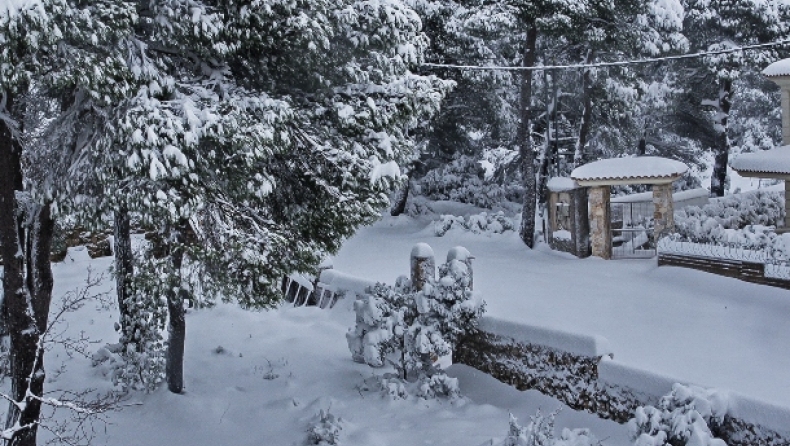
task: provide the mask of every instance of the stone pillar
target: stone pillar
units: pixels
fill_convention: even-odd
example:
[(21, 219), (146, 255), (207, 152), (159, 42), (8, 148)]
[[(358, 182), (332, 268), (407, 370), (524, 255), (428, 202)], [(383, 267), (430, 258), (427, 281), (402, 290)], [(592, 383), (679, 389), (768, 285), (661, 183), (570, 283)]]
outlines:
[(427, 243), (416, 243), (411, 252), (410, 259), (411, 281), (413, 289), (417, 291), (422, 290), (425, 284), (430, 280), (435, 280), (435, 259), (433, 250)]
[(674, 214), (672, 192), (672, 185), (671, 184), (662, 184), (653, 186), (654, 220), (654, 238), (656, 242), (663, 236), (674, 231)]
[(607, 259), (611, 259), (612, 249), (612, 245), (610, 225), (611, 225), (610, 196), (610, 186), (598, 186), (590, 188), (589, 193), (590, 211), (591, 217), (590, 226), (590, 230), (592, 250), (592, 255)]
[(790, 195), (790, 180), (786, 179), (784, 180), (785, 198), (785, 207), (786, 213), (785, 217), (784, 228), (781, 228), (782, 232), (786, 232), (790, 231), (790, 211)]
[(781, 104), (783, 145), (790, 145), (790, 86), (787, 82), (778, 84), (782, 87), (781, 92)]

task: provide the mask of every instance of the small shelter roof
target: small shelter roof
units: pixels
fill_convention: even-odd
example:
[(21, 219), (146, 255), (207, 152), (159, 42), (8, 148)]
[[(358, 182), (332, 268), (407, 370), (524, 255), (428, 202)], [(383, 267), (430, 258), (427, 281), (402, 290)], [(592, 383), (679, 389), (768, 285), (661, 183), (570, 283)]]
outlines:
[(777, 61), (771, 64), (763, 70), (762, 74), (768, 77), (786, 76), (790, 76), (790, 58)]
[(730, 162), (730, 166), (742, 176), (751, 177), (785, 178), (790, 175), (790, 144), (772, 149), (750, 153), (744, 153), (739, 155)]
[(666, 184), (675, 181), (688, 171), (688, 167), (684, 163), (666, 158), (650, 156), (643, 157), (615, 158), (596, 161), (574, 169), (570, 177), (580, 185), (585, 186), (619, 185), (632, 184)]
[(573, 179), (565, 177), (551, 177), (547, 183), (547, 187), (550, 191), (555, 192), (561, 192), (565, 191), (572, 190), (579, 187)]

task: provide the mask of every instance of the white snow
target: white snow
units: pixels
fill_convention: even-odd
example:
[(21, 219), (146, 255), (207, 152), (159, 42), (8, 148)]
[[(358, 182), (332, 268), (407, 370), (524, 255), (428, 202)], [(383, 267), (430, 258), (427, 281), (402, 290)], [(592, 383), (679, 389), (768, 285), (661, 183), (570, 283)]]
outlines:
[(579, 187), (573, 179), (565, 177), (553, 177), (548, 180), (547, 184), (547, 188), (551, 191), (556, 192), (560, 192), (574, 189)]
[(786, 59), (783, 59), (772, 63), (765, 68), (762, 73), (766, 76), (770, 77), (779, 76), (790, 76), (790, 58)]
[(381, 163), (376, 160), (374, 160), (373, 166), (370, 173), (370, 180), (371, 184), (377, 183), (380, 179), (384, 177), (399, 178), (401, 174), (400, 169), (396, 161), (389, 161), (385, 163)]
[(426, 243), (421, 242), (415, 244), (412, 248), (410, 256), (412, 258), (423, 258), (434, 257), (434, 252), (430, 245)]
[(790, 175), (790, 145), (787, 145), (768, 150), (750, 153), (743, 153), (734, 158), (730, 163), (731, 168), (746, 176), (750, 173), (764, 173), (784, 175)]
[[(563, 428), (589, 428), (597, 438), (605, 438), (608, 446), (630, 445), (628, 428), (585, 412), (575, 411), (555, 399), (533, 391), (522, 392), (483, 373), (462, 365), (449, 366), (448, 375), (459, 380), (464, 399), (455, 403), (435, 400), (394, 400), (364, 389), (365, 380), (384, 371), (351, 361), (344, 335), (354, 323), (351, 299), (344, 299), (330, 311), (311, 307), (285, 307), (270, 311), (245, 311), (232, 304), (220, 304), (213, 309), (188, 310), (185, 361), (185, 393), (174, 395), (164, 387), (150, 394), (132, 392), (117, 410), (104, 415), (107, 424), (97, 422), (92, 444), (112, 446), (197, 446), (223, 444), (246, 445), (304, 445), (308, 428), (322, 410), (342, 419), (341, 446), (437, 445), (481, 445), (506, 435), (510, 413), (526, 420), (540, 408), (544, 412), (562, 408), (556, 426), (558, 434)], [(95, 388), (97, 392), (108, 391), (110, 385), (99, 369), (91, 366), (91, 360), (78, 355), (69, 356), (59, 347), (47, 352), (47, 391)], [(105, 343), (118, 341), (113, 327), (118, 310), (90, 304), (77, 312), (67, 314), (67, 333), (77, 337), (83, 332), (98, 343), (88, 348), (98, 349)], [(56, 305), (60, 295), (83, 284), (88, 266), (105, 273), (104, 290), (114, 291), (114, 283), (106, 273), (113, 258), (89, 259), (84, 248), (71, 249), (65, 262), (54, 265)], [(392, 271), (407, 272), (408, 260), (403, 258)], [(38, 431), (43, 443), (52, 436), (44, 430)], [(63, 374), (55, 372), (64, 364)]]
[(0, 18), (5, 17), (10, 17), (16, 14), (19, 10), (24, 9), (29, 9), (40, 4), (40, 0), (0, 0)]
[(608, 340), (601, 336), (593, 336), (548, 328), (535, 325), (529, 325), (510, 321), (494, 317), (483, 316), (480, 321), (480, 328), (485, 331), (524, 343), (531, 343), (582, 356), (594, 357), (608, 355), (613, 353)]
[(578, 167), (572, 171), (571, 178), (577, 181), (608, 180), (648, 179), (660, 179), (680, 176), (687, 172), (688, 168), (684, 163), (666, 158), (650, 156), (642, 157), (616, 158), (600, 160)]
[(416, 242), (428, 242), (440, 258), (445, 251), (461, 244), (475, 254), (474, 285), (487, 304), (487, 316), (512, 322), (591, 336), (598, 335), (608, 339), (618, 361), (630, 366), (705, 386), (731, 390), (759, 400), (790, 407), (790, 382), (787, 378), (790, 356), (785, 354), (790, 340), (790, 326), (787, 322), (790, 304), (787, 291), (687, 269), (657, 266), (655, 259), (608, 261), (592, 258), (581, 260), (567, 254), (555, 252), (542, 244), (535, 250), (528, 250), (514, 232), (484, 236), (454, 230), (441, 237), (434, 237), (429, 217), (422, 221), (404, 217), (386, 217), (377, 224), (362, 229), (344, 244), (334, 261), (335, 268), (369, 279), (392, 283), (398, 275), (406, 274), (410, 249)]

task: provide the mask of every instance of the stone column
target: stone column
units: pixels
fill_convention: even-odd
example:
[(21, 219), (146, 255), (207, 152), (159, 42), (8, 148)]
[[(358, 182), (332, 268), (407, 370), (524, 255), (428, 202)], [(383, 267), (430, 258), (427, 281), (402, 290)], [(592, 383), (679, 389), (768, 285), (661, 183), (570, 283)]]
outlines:
[(654, 238), (656, 242), (664, 235), (674, 231), (674, 216), (672, 192), (672, 185), (671, 184), (662, 184), (653, 186), (654, 220)]
[(417, 291), (421, 291), (427, 282), (435, 280), (435, 259), (433, 250), (427, 243), (416, 243), (411, 251), (410, 260), (411, 280), (413, 289)]
[(782, 87), (781, 92), (781, 102), (782, 124), (783, 145), (790, 145), (790, 84), (786, 82), (778, 84)]
[(786, 212), (790, 209), (790, 179), (784, 179), (785, 199), (785, 207), (786, 213), (785, 217), (784, 228), (779, 228), (783, 231), (780, 232), (786, 232), (790, 231), (790, 212)]
[(590, 214), (591, 212), (590, 230), (592, 250), (592, 255), (607, 259), (611, 259), (612, 247), (611, 232), (610, 227), (611, 223), (610, 198), (610, 186), (596, 186), (589, 189)]

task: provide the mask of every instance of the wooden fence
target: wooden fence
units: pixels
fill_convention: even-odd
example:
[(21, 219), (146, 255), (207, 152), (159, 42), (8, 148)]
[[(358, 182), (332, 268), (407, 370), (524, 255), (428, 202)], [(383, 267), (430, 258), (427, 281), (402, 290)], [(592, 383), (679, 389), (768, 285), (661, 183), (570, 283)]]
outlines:
[(728, 277), (736, 278), (748, 282), (772, 286), (790, 290), (790, 280), (771, 277), (766, 277), (765, 272), (765, 263), (714, 257), (697, 256), (689, 254), (673, 253), (666, 253), (658, 252), (658, 266), (674, 266), (695, 269)]

